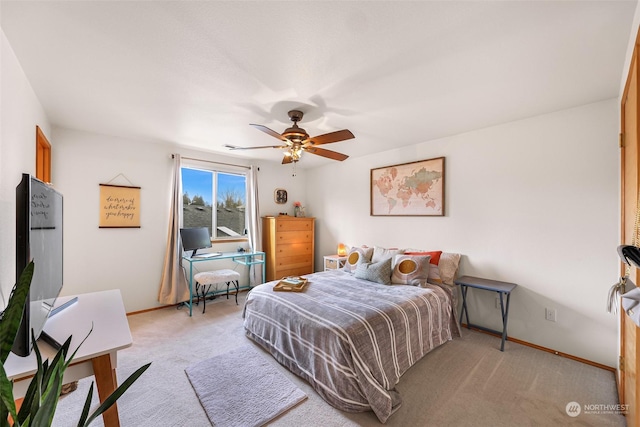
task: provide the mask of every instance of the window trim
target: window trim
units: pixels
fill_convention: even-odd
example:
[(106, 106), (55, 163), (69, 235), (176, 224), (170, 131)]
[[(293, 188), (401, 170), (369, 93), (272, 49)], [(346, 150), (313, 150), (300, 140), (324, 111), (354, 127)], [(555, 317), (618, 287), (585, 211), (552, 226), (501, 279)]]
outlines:
[[(212, 162), (204, 160), (190, 159), (185, 161), (183, 157), (180, 168), (194, 169), (208, 171), (214, 173), (214, 179), (212, 183), (213, 188), (216, 189), (216, 198), (217, 196), (217, 173), (241, 175), (245, 177), (245, 206), (248, 195), (247, 183), (249, 178), (249, 170), (244, 166), (238, 166), (222, 163)], [(222, 237), (211, 236), (211, 244), (231, 243), (235, 243), (249, 242), (248, 234), (241, 237), (234, 236)], [(217, 223), (217, 213), (212, 213), (212, 226)], [(245, 224), (247, 224), (249, 219), (245, 208)], [(212, 208), (217, 206), (217, 199), (212, 201)], [(182, 213), (184, 214), (184, 207), (181, 196)], [(217, 235), (217, 225), (214, 233)], [(184, 185), (181, 192), (184, 194)], [(181, 219), (184, 221), (184, 217)]]

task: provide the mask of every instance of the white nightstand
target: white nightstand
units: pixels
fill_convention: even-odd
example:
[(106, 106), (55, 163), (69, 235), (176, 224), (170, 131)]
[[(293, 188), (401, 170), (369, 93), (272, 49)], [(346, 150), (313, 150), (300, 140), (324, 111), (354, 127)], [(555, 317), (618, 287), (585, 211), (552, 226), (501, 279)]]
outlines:
[(324, 256), (324, 271), (331, 270), (335, 270), (343, 268), (347, 259), (347, 256), (333, 255)]

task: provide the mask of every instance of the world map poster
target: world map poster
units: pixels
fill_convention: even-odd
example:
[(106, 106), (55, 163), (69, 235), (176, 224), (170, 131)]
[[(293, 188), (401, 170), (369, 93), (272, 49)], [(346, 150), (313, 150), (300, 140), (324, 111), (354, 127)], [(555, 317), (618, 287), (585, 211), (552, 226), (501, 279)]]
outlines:
[(379, 168), (371, 170), (371, 216), (444, 216), (444, 157), (431, 159)]

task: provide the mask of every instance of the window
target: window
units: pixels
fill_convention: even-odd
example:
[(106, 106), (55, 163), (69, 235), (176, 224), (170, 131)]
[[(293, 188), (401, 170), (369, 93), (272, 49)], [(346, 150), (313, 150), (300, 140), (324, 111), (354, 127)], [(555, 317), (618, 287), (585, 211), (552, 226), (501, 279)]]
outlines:
[(208, 227), (213, 239), (246, 239), (246, 200), (247, 190), (246, 183), (247, 179), (245, 173), (234, 173), (188, 167), (181, 167), (183, 194), (183, 227)]

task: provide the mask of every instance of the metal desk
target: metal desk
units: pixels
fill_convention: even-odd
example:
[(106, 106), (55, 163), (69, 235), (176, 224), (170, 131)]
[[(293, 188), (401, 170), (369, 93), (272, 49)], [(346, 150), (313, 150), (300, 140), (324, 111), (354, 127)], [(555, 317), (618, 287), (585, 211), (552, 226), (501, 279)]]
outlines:
[[(504, 345), (507, 338), (507, 326), (509, 309), (510, 297), (511, 292), (517, 287), (517, 284), (469, 276), (464, 276), (454, 280), (455, 284), (461, 287), (463, 302), (463, 306), (460, 321), (466, 314), (467, 328), (473, 327), (490, 332), (495, 333), (502, 336), (502, 340), (500, 350), (504, 352)], [(500, 295), (500, 305), (503, 325), (503, 329), (501, 332), (470, 323), (466, 301), (467, 292), (469, 287), (496, 292)], [(503, 295), (506, 295), (506, 307), (503, 300)]]
[[(263, 281), (266, 276), (266, 263), (265, 252), (257, 251), (253, 252), (225, 252), (218, 256), (205, 258), (203, 257), (196, 257), (192, 258), (187, 256), (183, 256), (183, 260), (189, 264), (188, 280), (189, 284), (189, 300), (182, 303), (184, 305), (188, 305), (189, 309), (189, 316), (192, 316), (193, 300), (193, 264), (201, 262), (212, 261), (216, 261), (226, 259), (230, 259), (235, 262), (250, 267), (257, 264), (262, 264), (262, 273)], [(249, 289), (250, 285), (238, 288), (241, 289)]]

